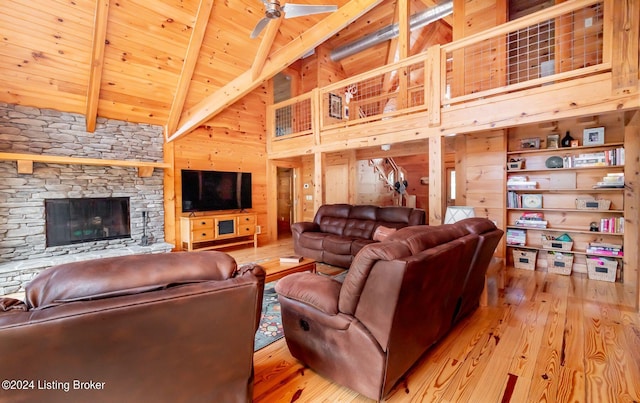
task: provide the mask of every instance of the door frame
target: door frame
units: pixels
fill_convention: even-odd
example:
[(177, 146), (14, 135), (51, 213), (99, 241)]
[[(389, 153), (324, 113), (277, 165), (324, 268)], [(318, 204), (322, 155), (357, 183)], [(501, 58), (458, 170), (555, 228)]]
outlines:
[(292, 209), (292, 223), (300, 221), (302, 216), (302, 203), (301, 199), (302, 191), (301, 175), (302, 171), (302, 163), (298, 161), (286, 160), (267, 160), (267, 229), (266, 233), (269, 242), (274, 241), (278, 239), (277, 223), (278, 173), (278, 168), (292, 168), (293, 182), (291, 197)]

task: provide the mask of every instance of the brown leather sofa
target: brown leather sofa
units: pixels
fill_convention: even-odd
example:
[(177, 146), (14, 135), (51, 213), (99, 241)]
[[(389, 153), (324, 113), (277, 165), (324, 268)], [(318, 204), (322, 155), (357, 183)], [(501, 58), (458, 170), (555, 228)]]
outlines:
[(374, 235), (379, 227), (383, 227), (396, 229), (408, 226), (425, 224), (425, 211), (421, 209), (396, 206), (382, 207), (367, 205), (333, 204), (321, 206), (316, 213), (313, 222), (300, 222), (292, 224), (292, 231), (295, 253), (307, 257), (336, 266), (348, 268), (354, 257), (364, 246), (375, 242)]
[[(316, 372), (367, 397), (378, 400), (384, 398), (407, 371), (430, 347), (448, 333), (456, 319), (462, 316), (461, 306), (478, 306), (476, 276), (487, 271), (486, 253), (493, 253), (495, 237), (503, 234), (491, 221), (481, 218), (472, 218), (454, 224), (438, 226), (420, 226), (401, 229), (382, 242), (365, 246), (356, 256), (342, 283), (332, 278), (309, 273), (292, 274), (280, 280), (276, 286), (281, 305), (285, 338), (292, 355)], [(464, 308), (467, 315), (471, 308)]]
[(0, 400), (19, 401), (105, 401), (131, 402), (154, 401), (251, 402), (253, 387), (253, 352), (255, 333), (260, 319), (265, 273), (260, 266), (237, 267), (234, 259), (223, 252), (207, 251), (127, 256), (66, 264), (47, 269), (27, 285), (25, 302), (7, 298), (0, 299), (0, 379), (9, 381), (3, 388)]

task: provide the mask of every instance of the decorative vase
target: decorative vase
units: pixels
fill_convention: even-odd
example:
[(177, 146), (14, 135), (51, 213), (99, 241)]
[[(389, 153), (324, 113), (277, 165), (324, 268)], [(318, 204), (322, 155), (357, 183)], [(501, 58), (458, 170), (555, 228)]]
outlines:
[(563, 147), (570, 147), (571, 145), (571, 141), (574, 140), (570, 135), (570, 133), (571, 132), (567, 131), (565, 136), (561, 141), (562, 148)]

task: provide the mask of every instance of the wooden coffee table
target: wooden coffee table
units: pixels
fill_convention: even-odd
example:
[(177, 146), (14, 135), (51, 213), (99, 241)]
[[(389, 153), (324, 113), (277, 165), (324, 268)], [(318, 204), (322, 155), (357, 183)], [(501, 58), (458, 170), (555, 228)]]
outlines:
[(289, 274), (299, 272), (309, 271), (312, 273), (316, 273), (316, 263), (315, 259), (305, 258), (299, 263), (281, 263), (279, 258), (275, 258), (258, 264), (266, 270), (266, 282), (271, 282), (279, 279)]

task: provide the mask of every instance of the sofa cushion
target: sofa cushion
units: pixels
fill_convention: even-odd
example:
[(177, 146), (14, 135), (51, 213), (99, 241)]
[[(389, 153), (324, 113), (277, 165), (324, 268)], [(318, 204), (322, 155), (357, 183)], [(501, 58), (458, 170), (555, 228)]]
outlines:
[(387, 223), (385, 226), (392, 227), (396, 227), (408, 224), (412, 209), (404, 207), (396, 206), (388, 206), (390, 207), (379, 208), (377, 211), (377, 221)]
[(354, 256), (365, 246), (376, 242), (376, 241), (369, 239), (354, 239), (352, 243), (351, 244), (351, 255)]
[(376, 221), (379, 207), (371, 205), (357, 205), (351, 207), (349, 214), (349, 218), (361, 220), (365, 220)]
[(126, 295), (165, 288), (173, 285), (214, 280), (224, 280), (232, 277), (237, 269), (235, 260), (228, 254), (217, 251), (200, 251), (198, 252), (183, 252), (136, 255), (108, 258), (64, 264), (47, 269), (34, 278), (26, 287), (26, 300), (29, 307), (44, 308), (66, 302), (97, 299)]
[(300, 247), (318, 250), (323, 250), (323, 243), (325, 238), (332, 234), (321, 232), (304, 232), (299, 236), (298, 243)]
[(342, 235), (347, 222), (347, 218), (325, 216), (319, 221), (320, 231), (323, 232), (338, 235)]
[(323, 251), (331, 253), (341, 255), (351, 255), (351, 250), (352, 238), (332, 235), (328, 235), (330, 236), (325, 237), (323, 244)]
[(375, 228), (376, 222), (372, 220), (368, 220), (358, 219), (350, 217), (347, 221), (343, 233), (343, 235), (348, 237), (355, 238), (371, 239), (374, 228)]
[(465, 230), (462, 226), (447, 225), (435, 226), (422, 225), (420, 226), (412, 226), (399, 229), (394, 233), (388, 236), (387, 241), (398, 241), (403, 243), (408, 246), (412, 254), (417, 253), (468, 234), (469, 232)]

